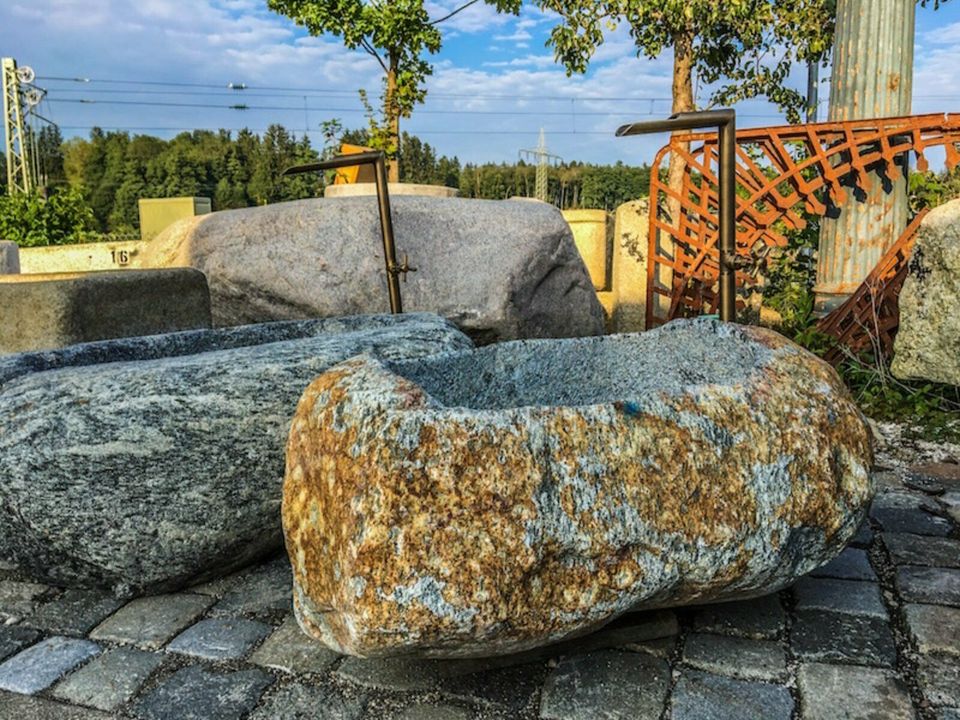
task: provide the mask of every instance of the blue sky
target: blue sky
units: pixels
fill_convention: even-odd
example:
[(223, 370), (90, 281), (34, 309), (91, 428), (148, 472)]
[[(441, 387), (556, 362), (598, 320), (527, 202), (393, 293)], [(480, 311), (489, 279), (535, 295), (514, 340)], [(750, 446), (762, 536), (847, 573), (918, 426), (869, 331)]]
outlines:
[[(34, 68), (49, 94), (40, 111), (63, 127), (64, 136), (86, 135), (93, 124), (168, 137), (185, 128), (263, 128), (276, 121), (299, 133), (309, 130), (316, 145), (321, 144), (319, 122), (337, 117), (349, 128), (364, 124), (357, 88), (379, 91), (379, 66), (365, 54), (345, 51), (335, 38), (312, 38), (284, 18), (267, 11), (263, 0), (4, 0), (0, 5), (0, 52)], [(625, 122), (669, 114), (671, 57), (667, 54), (656, 60), (638, 59), (625, 27), (611, 33), (595, 57), (588, 75), (568, 77), (544, 44), (556, 18), (527, 5), (519, 17), (500, 15), (480, 2), (446, 23), (445, 43), (435, 62), (428, 100), (403, 126), (445, 153), (469, 161), (514, 161), (520, 148), (535, 147), (540, 126), (545, 129), (550, 150), (568, 160), (635, 163), (651, 161), (660, 139), (614, 139), (614, 129)], [(913, 112), (960, 111), (960, 91), (954, 82), (960, 62), (960, 3), (949, 2), (938, 11), (918, 9)], [(741, 127), (782, 123), (771, 104), (754, 101), (737, 106)], [(459, 5), (459, 0), (427, 0), (434, 18)], [(265, 109), (231, 110), (227, 106), (240, 103)], [(805, 72), (796, 72), (793, 84), (805, 87)], [(245, 92), (226, 89), (230, 82), (247, 84)], [(174, 107), (144, 103), (179, 103), (206, 107)], [(86, 84), (56, 78), (90, 77)], [(185, 83), (181, 88), (156, 84), (164, 82)], [(821, 86), (821, 98), (829, 96), (829, 85)]]

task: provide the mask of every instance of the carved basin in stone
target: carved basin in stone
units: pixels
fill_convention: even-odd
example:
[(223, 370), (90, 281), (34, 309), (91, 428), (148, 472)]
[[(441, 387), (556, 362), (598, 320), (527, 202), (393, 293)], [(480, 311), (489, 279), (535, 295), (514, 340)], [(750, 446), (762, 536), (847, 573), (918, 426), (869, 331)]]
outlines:
[(328, 370), (312, 383), (300, 401), (288, 441), (283, 510), (286, 543), (293, 567), (295, 609), (303, 629), (337, 651), (364, 656), (403, 654), (461, 657), (510, 653), (587, 632), (629, 610), (753, 596), (775, 591), (836, 556), (859, 526), (871, 496), (871, 441), (863, 418), (836, 373), (819, 359), (771, 331), (702, 320), (676, 322), (645, 334), (564, 340), (521, 341), (397, 363), (358, 356)]

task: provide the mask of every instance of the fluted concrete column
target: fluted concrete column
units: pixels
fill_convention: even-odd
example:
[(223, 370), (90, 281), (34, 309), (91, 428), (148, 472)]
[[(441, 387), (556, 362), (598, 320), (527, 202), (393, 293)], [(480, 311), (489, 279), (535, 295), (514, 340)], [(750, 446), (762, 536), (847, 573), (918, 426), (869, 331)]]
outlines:
[[(836, 37), (833, 54), (829, 121), (841, 121), (907, 115), (911, 112), (915, 18), (915, 0), (838, 0)], [(855, 290), (906, 227), (908, 216), (906, 170), (906, 158), (903, 158), (901, 179), (894, 181), (882, 176), (872, 175), (873, 188), (867, 193), (851, 187), (846, 201), (841, 207), (831, 206), (821, 225), (816, 292), (818, 310), (828, 311), (840, 303)]]

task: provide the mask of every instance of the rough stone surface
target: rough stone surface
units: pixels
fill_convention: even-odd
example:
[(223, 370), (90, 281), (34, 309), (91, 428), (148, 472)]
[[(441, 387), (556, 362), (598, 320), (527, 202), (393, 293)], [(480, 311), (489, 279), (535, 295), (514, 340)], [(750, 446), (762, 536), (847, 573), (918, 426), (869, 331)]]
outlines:
[(288, 612), (293, 609), (289, 589), (292, 583), (290, 564), (286, 557), (282, 556), (243, 577), (230, 588), (212, 610), (213, 614), (244, 614), (258, 616), (267, 616), (280, 612)]
[(241, 618), (213, 618), (198, 622), (177, 636), (168, 646), (167, 651), (205, 659), (223, 661), (240, 659), (247, 655), (252, 648), (270, 634), (271, 628), (265, 624)]
[[(31, 355), (0, 366), (0, 431), (0, 555), (12, 557), (31, 575), (61, 584), (94, 584), (113, 588), (118, 594), (172, 589), (199, 575), (223, 574), (282, 546), (279, 512), (283, 471), (283, 446), (296, 400), (310, 380), (334, 363), (365, 351), (391, 358), (408, 358), (439, 351), (471, 347), (468, 338), (436, 316), (413, 315), (347, 318), (280, 328), (280, 335), (300, 337), (272, 343), (269, 329), (222, 335), (230, 349), (183, 355), (191, 348), (216, 346), (216, 337), (192, 334), (182, 339), (161, 338), (154, 344), (171, 350), (177, 357), (112, 362), (118, 355), (155, 356), (159, 351), (148, 341), (121, 343), (118, 353), (88, 348), (51, 356)], [(81, 365), (48, 372), (29, 372), (29, 366), (54, 367), (75, 361)]]
[(904, 492), (880, 492), (870, 514), (881, 525), (882, 529), (888, 532), (935, 536), (947, 536), (951, 530), (951, 522), (939, 514), (943, 512), (935, 500), (920, 494)]
[(941, 567), (960, 568), (960, 541), (948, 538), (929, 537), (905, 534), (885, 533), (883, 537), (883, 541), (895, 565), (911, 565)]
[(107, 617), (120, 608), (124, 602), (108, 593), (80, 588), (68, 589), (68, 590), (53, 600), (44, 604), (34, 615), (25, 620), (26, 624), (39, 628), (52, 633), (70, 635), (85, 635)]
[[(604, 326), (603, 313), (569, 227), (558, 210), (548, 204), (417, 197), (392, 198), (393, 224), (400, 259), (406, 254), (417, 272), (409, 274), (402, 290), (404, 310), (434, 312), (451, 320), (471, 336), (485, 342), (530, 337), (564, 337), (602, 334)], [(389, 309), (377, 204), (371, 197), (327, 200), (308, 200), (216, 213), (178, 222), (154, 239), (138, 260), (141, 267), (195, 266), (208, 277), (215, 325), (222, 326), (285, 319), (385, 312)]]
[(931, 704), (935, 706), (960, 706), (960, 659), (954, 656), (935, 654), (930, 654), (921, 657), (918, 663), (917, 673), (921, 687), (925, 695)]
[(895, 342), (892, 372), (902, 379), (917, 378), (960, 386), (960, 303), (960, 200), (953, 200), (933, 209), (922, 222), (909, 264), (909, 272), (899, 296), (900, 324)]
[(907, 689), (893, 674), (887, 671), (864, 667), (822, 664), (802, 664), (797, 675), (804, 720), (911, 720), (915, 715)]
[(366, 705), (363, 696), (347, 697), (333, 688), (296, 683), (271, 691), (248, 720), (359, 720)]
[(860, 525), (873, 490), (868, 474), (872, 456), (867, 426), (836, 374), (827, 365), (771, 331), (701, 320), (679, 321), (641, 335), (512, 343), (403, 363), (357, 358), (329, 370), (306, 389), (293, 422), (288, 447), (283, 513), (287, 549), (294, 568), (294, 605), (304, 629), (335, 650), (362, 656), (409, 652), (449, 656), (506, 653), (553, 642), (600, 626), (630, 609), (749, 596), (775, 591), (835, 556)]
[(899, 589), (905, 600), (911, 602), (940, 604), (956, 606), (960, 607), (960, 569), (954, 568), (930, 568), (906, 566), (897, 570), (896, 581)]
[(20, 273), (19, 250), (17, 244), (10, 241), (0, 240), (0, 275)]
[(669, 675), (667, 663), (644, 654), (608, 650), (564, 659), (548, 677), (543, 692), (540, 715), (545, 720), (592, 720), (596, 718), (642, 720), (659, 720), (668, 689)]
[(821, 610), (884, 618), (888, 616), (881, 597), (878, 583), (841, 580), (826, 578), (803, 578), (794, 585), (793, 590), (798, 610)]
[(112, 711), (129, 700), (140, 688), (154, 670), (158, 668), (164, 659), (160, 656), (132, 648), (116, 648), (102, 654), (66, 678), (54, 688), (53, 695), (65, 701), (106, 711)]
[(249, 660), (254, 664), (297, 674), (322, 672), (338, 660), (340, 656), (306, 635), (300, 629), (294, 618), (289, 617), (256, 651)]
[(702, 670), (749, 680), (762, 680), (783, 681), (787, 674), (787, 663), (786, 652), (781, 644), (773, 641), (748, 639), (718, 635), (700, 634), (691, 634), (686, 639), (682, 658), (686, 664)]
[(821, 611), (803, 611), (798, 613), (792, 632), (793, 650), (800, 657), (812, 662), (849, 663), (893, 668), (896, 662), (896, 647), (891, 628), (885, 620), (875, 616), (863, 616)]
[(108, 714), (95, 710), (73, 706), (40, 698), (0, 691), (0, 718), (10, 718), (14, 720), (116, 720), (116, 716)]
[(907, 625), (913, 639), (921, 653), (942, 652), (960, 656), (960, 608), (931, 605), (908, 604), (904, 608)]
[(865, 550), (854, 548), (847, 548), (832, 561), (812, 572), (811, 576), (816, 577), (849, 580), (871, 581), (876, 582), (878, 578), (870, 564), (868, 556)]
[(136, 645), (148, 649), (159, 649), (183, 629), (193, 623), (214, 601), (207, 596), (188, 594), (165, 595), (140, 598), (132, 601), (102, 623), (90, 635), (95, 639)]
[(244, 716), (252, 710), (265, 690), (272, 682), (271, 677), (260, 670), (244, 670), (226, 673), (212, 672), (196, 665), (180, 669), (156, 688), (141, 698), (136, 705), (137, 716), (146, 720), (234, 720)]
[(0, 661), (1, 661), (14, 654), (38, 640), (40, 636), (39, 632), (31, 628), (20, 626), (0, 626)]
[(211, 327), (209, 292), (203, 274), (189, 268), (140, 271), (112, 271), (81, 273), (0, 275), (0, 307), (4, 308), (3, 321), (0, 325), (0, 353), (14, 353), (59, 348), (74, 344), (120, 337), (140, 336)]
[(715, 633), (730, 634), (761, 639), (773, 638), (782, 632), (786, 621), (786, 614), (780, 602), (779, 596), (775, 593), (758, 598), (735, 603), (722, 603), (699, 608), (694, 616), (694, 625), (698, 631)]
[(785, 687), (766, 683), (741, 681), (692, 670), (685, 670), (674, 688), (670, 720), (790, 720), (795, 703)]
[[(19, 621), (25, 616), (32, 614), (44, 599), (53, 593), (54, 589), (44, 584), (11, 580), (2, 580), (0, 584), (0, 621), (9, 622)], [(4, 541), (0, 537), (0, 545)]]
[(100, 647), (95, 643), (85, 640), (67, 638), (55, 636), (42, 641), (22, 651), (0, 664), (0, 689), (25, 694), (34, 694), (48, 687), (68, 672), (100, 652)]

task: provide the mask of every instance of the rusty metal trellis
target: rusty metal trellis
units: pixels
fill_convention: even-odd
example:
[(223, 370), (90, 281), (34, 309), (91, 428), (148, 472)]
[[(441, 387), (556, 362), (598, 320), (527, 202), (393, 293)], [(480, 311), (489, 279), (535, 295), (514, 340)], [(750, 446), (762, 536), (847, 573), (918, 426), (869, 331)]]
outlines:
[[(913, 151), (918, 169), (928, 169), (924, 152), (931, 147), (944, 147), (948, 169), (960, 164), (960, 115), (931, 114), (924, 115), (741, 130), (737, 132), (737, 252), (743, 259), (738, 263), (737, 286), (749, 290), (760, 282), (766, 257), (772, 249), (787, 245), (787, 232), (805, 228), (804, 212), (824, 216), (830, 203), (840, 205), (854, 189), (869, 190), (873, 171), (895, 180), (900, 174), (898, 159)], [(716, 311), (718, 299), (719, 253), (718, 246), (718, 142), (716, 133), (697, 133), (676, 137), (656, 155), (651, 175), (646, 325), (650, 328), (677, 317)], [(678, 194), (667, 185), (666, 165), (672, 152), (685, 162), (682, 188)], [(903, 249), (907, 233), (894, 246)], [(670, 217), (670, 207), (680, 209)]]
[(843, 360), (847, 351), (858, 353), (865, 350), (871, 350), (877, 355), (887, 357), (892, 355), (894, 338), (899, 325), (899, 294), (907, 274), (909, 261), (920, 225), (929, 210), (925, 209), (916, 215), (900, 238), (886, 253), (853, 295), (841, 305), (818, 322), (817, 329), (834, 337), (839, 343), (823, 357), (834, 365)]

